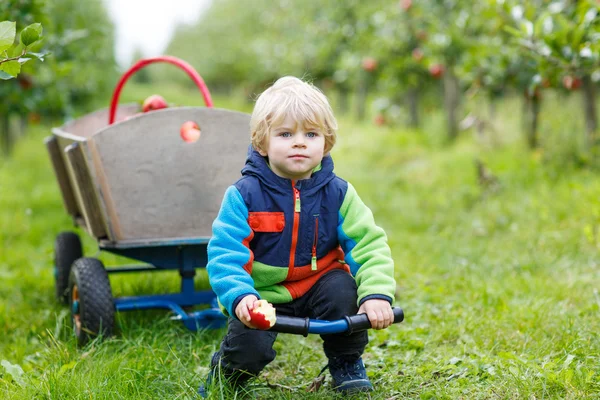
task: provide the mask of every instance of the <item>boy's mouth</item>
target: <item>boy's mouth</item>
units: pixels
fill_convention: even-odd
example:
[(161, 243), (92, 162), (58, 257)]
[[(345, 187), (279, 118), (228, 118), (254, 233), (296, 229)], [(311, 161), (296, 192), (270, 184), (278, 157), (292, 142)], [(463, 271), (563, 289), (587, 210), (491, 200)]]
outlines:
[(288, 157), (291, 158), (308, 158), (308, 156), (303, 155), (299, 154), (295, 154)]

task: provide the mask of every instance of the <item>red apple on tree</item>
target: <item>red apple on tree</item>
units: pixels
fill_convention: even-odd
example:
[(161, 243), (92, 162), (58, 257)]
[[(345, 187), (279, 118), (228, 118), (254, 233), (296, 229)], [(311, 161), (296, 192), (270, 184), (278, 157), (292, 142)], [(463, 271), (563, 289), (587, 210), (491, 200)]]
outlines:
[(17, 78), (20, 87), (24, 90), (28, 90), (32, 88), (33, 86), (33, 81), (30, 75), (26, 74), (20, 74)]
[(156, 94), (150, 96), (144, 100), (142, 107), (142, 112), (147, 112), (165, 108), (169, 107), (168, 106), (165, 100), (162, 96)]
[(444, 71), (444, 66), (441, 64), (433, 64), (429, 67), (429, 71), (432, 77), (433, 77), (436, 79), (440, 78), (443, 75)]
[(581, 81), (578, 77), (574, 77), (569, 75), (565, 75), (567, 76), (564, 76), (562, 82), (564, 87), (569, 90), (574, 90), (578, 89), (581, 85)]
[(373, 72), (377, 67), (377, 61), (375, 58), (371, 57), (365, 57), (362, 62), (362, 67), (365, 71), (369, 72)]
[(384, 115), (382, 114), (377, 114), (374, 119), (374, 121), (375, 125), (380, 126), (381, 126), (385, 125), (386, 121)]
[(416, 33), (416, 35), (417, 39), (421, 41), (425, 41), (426, 40), (428, 36), (426, 31), (422, 30), (421, 30)]
[(400, 6), (404, 11), (408, 11), (411, 8), (412, 4), (412, 0), (400, 0)]
[(541, 83), (542, 87), (547, 88), (551, 87), (552, 85), (551, 81), (547, 78), (543, 78)]
[(269, 303), (265, 300), (259, 300), (255, 303), (255, 307), (249, 311), (251, 319), (250, 322), (255, 328), (262, 330), (266, 330), (270, 328), (275, 324), (276, 320), (275, 308)]
[(192, 121), (187, 121), (181, 125), (180, 130), (180, 135), (182, 139), (186, 142), (190, 143), (195, 142), (200, 138), (201, 132), (199, 127), (196, 122)]
[(424, 55), (423, 51), (419, 48), (415, 48), (412, 52), (412, 56), (415, 61), (419, 62), (423, 59)]

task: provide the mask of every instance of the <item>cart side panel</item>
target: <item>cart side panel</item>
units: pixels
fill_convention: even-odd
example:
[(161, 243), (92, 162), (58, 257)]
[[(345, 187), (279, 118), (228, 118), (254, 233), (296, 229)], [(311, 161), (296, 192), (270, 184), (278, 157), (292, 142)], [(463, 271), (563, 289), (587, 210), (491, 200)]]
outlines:
[[(193, 107), (183, 107), (156, 111), (111, 126), (95, 134), (88, 142), (95, 175), (108, 216), (114, 239), (119, 241), (160, 238), (211, 237), (212, 223), (217, 215), (226, 188), (238, 179), (246, 158), (249, 142), (249, 115), (227, 110)], [(196, 143), (183, 142), (179, 133), (180, 126), (189, 119), (197, 122), (201, 130), (201, 137)]]
[[(108, 126), (109, 114), (109, 109), (107, 108), (93, 112), (64, 124), (60, 129), (65, 133), (87, 139), (94, 135), (98, 131)], [(116, 121), (118, 122), (123, 120), (127, 117), (135, 115), (139, 110), (140, 106), (136, 104), (126, 104), (118, 107), (116, 113)]]
[(51, 136), (45, 139), (45, 142), (53, 168), (60, 190), (65, 208), (68, 214), (69, 214), (74, 218), (80, 217), (81, 213), (76, 202), (73, 187), (69, 178), (63, 157), (61, 148), (59, 146), (57, 136)]
[(106, 221), (93, 178), (91, 174), (88, 162), (85, 155), (85, 142), (79, 142), (69, 145), (65, 150), (66, 156), (74, 185), (77, 189), (78, 200), (82, 211), (85, 222), (85, 226), (90, 234), (96, 238), (103, 238), (107, 237)]

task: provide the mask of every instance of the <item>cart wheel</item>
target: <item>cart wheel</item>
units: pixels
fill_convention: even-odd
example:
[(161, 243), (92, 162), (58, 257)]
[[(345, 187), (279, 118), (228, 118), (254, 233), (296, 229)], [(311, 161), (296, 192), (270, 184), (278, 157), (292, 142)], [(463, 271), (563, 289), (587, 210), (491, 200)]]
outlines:
[(80, 258), (74, 263), (70, 273), (69, 280), (70, 305), (73, 329), (79, 345), (83, 346), (92, 338), (99, 335), (106, 337), (112, 335), (114, 324), (114, 314), (115, 310), (108, 275), (101, 261), (93, 258)]
[(68, 284), (71, 267), (75, 260), (80, 259), (83, 255), (81, 242), (78, 235), (73, 232), (62, 232), (56, 237), (54, 250), (55, 252), (54, 262), (55, 266), (55, 281), (56, 297), (58, 301), (65, 305), (69, 303), (68, 292)]

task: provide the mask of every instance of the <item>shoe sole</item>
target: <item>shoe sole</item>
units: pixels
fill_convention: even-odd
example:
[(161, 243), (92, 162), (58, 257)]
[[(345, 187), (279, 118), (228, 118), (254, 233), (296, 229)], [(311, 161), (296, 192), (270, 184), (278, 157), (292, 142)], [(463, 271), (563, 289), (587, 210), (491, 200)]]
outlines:
[(371, 383), (368, 379), (362, 379), (358, 380), (354, 380), (350, 382), (344, 384), (344, 383), (339, 386), (335, 387), (335, 390), (339, 392), (350, 393), (357, 392), (361, 392), (372, 391), (373, 387)]

